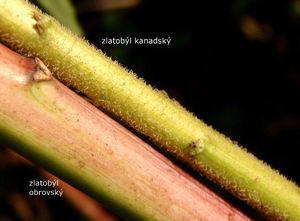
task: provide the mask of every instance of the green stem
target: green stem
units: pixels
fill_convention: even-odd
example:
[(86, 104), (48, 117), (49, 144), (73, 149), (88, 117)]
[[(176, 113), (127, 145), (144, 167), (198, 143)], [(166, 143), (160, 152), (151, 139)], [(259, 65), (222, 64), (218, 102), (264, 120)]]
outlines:
[(40, 61), (22, 57), (0, 45), (0, 140), (14, 149), (14, 150), (41, 165), (51, 172), (63, 178), (87, 193), (128, 220), (172, 220), (176, 221), (195, 220), (223, 220), (248, 221), (250, 220), (172, 164), (165, 158), (117, 123), (53, 78)]
[(155, 142), (185, 162), (199, 172), (205, 175), (269, 217), (275, 220), (300, 220), (300, 192), (298, 187), (265, 164), (210, 127), (205, 124), (183, 108), (175, 101), (168, 98), (165, 94), (154, 89), (147, 85), (141, 80), (99, 51), (92, 47), (85, 41), (75, 36), (63, 28), (54, 20), (21, 0), (0, 0), (0, 39), (15, 49), (25, 54), (41, 58), (59, 79), (88, 96), (96, 106), (100, 107), (113, 114), (141, 133), (145, 134)]

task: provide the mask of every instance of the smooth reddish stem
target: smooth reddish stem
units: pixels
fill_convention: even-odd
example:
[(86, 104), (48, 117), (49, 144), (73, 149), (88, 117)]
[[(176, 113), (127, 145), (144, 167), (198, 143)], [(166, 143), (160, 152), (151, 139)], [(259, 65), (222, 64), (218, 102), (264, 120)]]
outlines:
[[(130, 216), (142, 219), (160, 220), (245, 221), (249, 219), (204, 186), (192, 178), (147, 144), (62, 84), (53, 78), (40, 78), (45, 71), (43, 66), (32, 59), (23, 57), (0, 45), (0, 131), (4, 138), (4, 142), (9, 143), (14, 150), (44, 167), (56, 175), (85, 191), (108, 207), (114, 209), (126, 218)], [(34, 78), (38, 74), (39, 78)]]

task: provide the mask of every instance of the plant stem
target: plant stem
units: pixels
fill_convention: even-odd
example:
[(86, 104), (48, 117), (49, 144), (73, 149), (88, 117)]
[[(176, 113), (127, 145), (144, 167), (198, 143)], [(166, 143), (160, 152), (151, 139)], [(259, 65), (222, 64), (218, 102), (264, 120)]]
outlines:
[(27, 55), (39, 57), (46, 63), (58, 79), (80, 91), (90, 98), (95, 105), (113, 114), (141, 133), (145, 135), (199, 172), (228, 190), (238, 197), (259, 210), (268, 217), (275, 220), (300, 220), (300, 190), (296, 185), (244, 150), (227, 138), (205, 124), (183, 108), (175, 101), (169, 99), (165, 94), (153, 89), (128, 71), (96, 49), (92, 47), (86, 42), (67, 31), (51, 18), (43, 14), (35, 8), (21, 0), (0, 1), (0, 39), (13, 48)]
[(237, 220), (249, 220), (210, 191), (175, 166), (168, 160), (85, 100), (77, 95), (52, 77), (40, 61), (22, 57), (6, 48), (0, 44), (0, 127), (1, 141), (9, 145), (16, 151), (75, 185), (128, 219), (147, 220)]
[[(67, 183), (45, 170), (40, 167), (35, 165), (30, 161), (10, 149), (0, 146), (0, 153), (1, 173), (6, 171), (2, 168), (16, 168), (15, 172), (19, 171), (23, 171), (24, 168), (30, 168), (30, 170), (35, 172), (38, 175), (36, 180), (42, 179), (57, 182), (54, 188), (59, 191), (63, 191), (63, 197), (73, 208), (78, 210), (78, 212), (86, 217), (86, 220), (93, 221), (118, 221), (119, 219), (114, 215), (108, 211), (98, 202), (94, 199), (88, 196), (84, 193)], [(11, 200), (10, 194), (7, 194), (7, 196), (1, 196), (1, 200), (6, 202)], [(2, 180), (6, 179), (10, 179), (11, 174), (7, 173), (7, 175), (1, 178)], [(14, 210), (18, 215), (22, 215), (22, 211), (18, 213), (18, 209)], [(45, 220), (40, 218), (40, 219), (36, 217), (35, 220)], [(31, 219), (25, 219), (28, 220), (33, 220), (32, 216)], [(30, 203), (27, 207), (31, 207)], [(0, 187), (3, 189), (3, 186)], [(11, 190), (7, 191), (10, 192)]]

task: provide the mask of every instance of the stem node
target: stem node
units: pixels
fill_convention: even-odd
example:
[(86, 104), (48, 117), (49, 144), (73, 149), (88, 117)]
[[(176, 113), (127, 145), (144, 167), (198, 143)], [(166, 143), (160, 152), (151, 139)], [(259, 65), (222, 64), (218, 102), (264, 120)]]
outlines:
[(35, 60), (36, 68), (36, 70), (33, 74), (33, 80), (37, 82), (41, 81), (45, 81), (50, 80), (52, 79), (52, 75), (50, 71), (49, 70), (40, 59), (36, 57)]

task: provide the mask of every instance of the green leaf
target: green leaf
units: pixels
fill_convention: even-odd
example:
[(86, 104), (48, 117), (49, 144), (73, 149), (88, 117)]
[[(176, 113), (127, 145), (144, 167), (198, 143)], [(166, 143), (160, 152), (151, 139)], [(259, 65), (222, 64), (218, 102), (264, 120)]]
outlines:
[(81, 36), (83, 35), (83, 31), (80, 25), (77, 20), (76, 15), (75, 9), (71, 1), (69, 0), (62, 0), (64, 1), (58, 0), (32, 0), (33, 4), (34, 3), (43, 9), (48, 13), (54, 17), (63, 24), (78, 35)]

